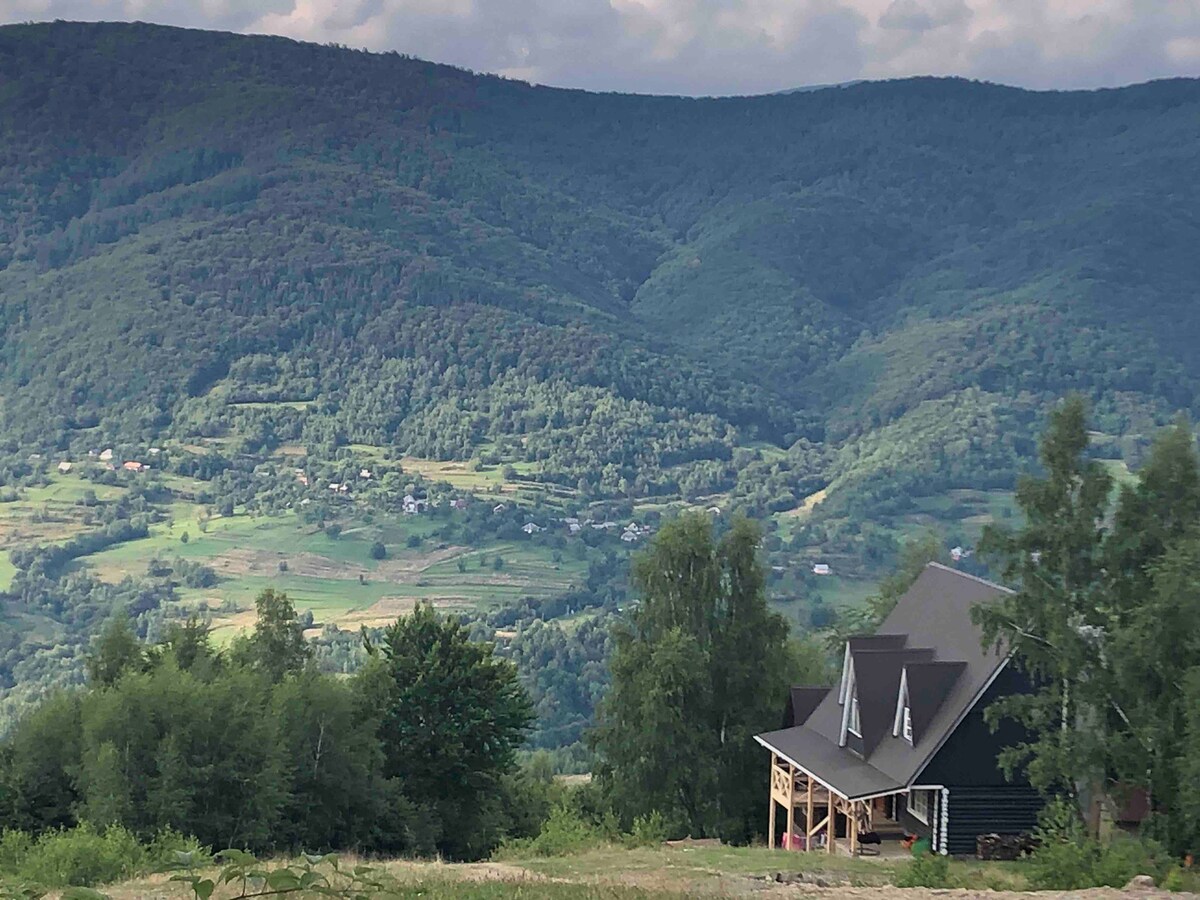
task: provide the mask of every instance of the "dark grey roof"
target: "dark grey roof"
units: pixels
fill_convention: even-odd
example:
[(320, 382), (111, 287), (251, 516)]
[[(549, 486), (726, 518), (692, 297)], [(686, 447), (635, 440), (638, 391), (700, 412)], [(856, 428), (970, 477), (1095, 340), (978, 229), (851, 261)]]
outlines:
[(868, 650), (852, 651), (863, 738), (864, 755), (869, 757), (885, 734), (890, 735), (893, 725), (901, 674), (907, 662), (931, 662), (935, 651), (927, 648), (872, 651)]
[[(851, 752), (838, 746), (836, 742), (804, 726), (799, 726), (756, 736), (760, 743), (799, 765), (819, 781), (845, 796), (856, 797), (887, 793), (900, 789), (904, 786)], [(831, 692), (831, 696), (836, 706), (836, 692)]]
[[(843, 709), (836, 689), (828, 692), (802, 725), (758, 736), (759, 742), (788, 758), (842, 795), (852, 798), (902, 789), (916, 783), (922, 769), (978, 699), (1005, 662), (1005, 655), (994, 648), (983, 649), (979, 630), (971, 620), (970, 609), (1005, 592), (1004, 588), (932, 562), (902, 597), (874, 636), (850, 639), (850, 650), (855, 668), (865, 756), (839, 746)], [(909, 664), (910, 709), (914, 719), (914, 744), (892, 734), (901, 671)], [(949, 666), (934, 666), (930, 663), (953, 663)]]
[(790, 690), (788, 702), (784, 713), (783, 728), (793, 727), (804, 723), (830, 690), (830, 686), (793, 686)]
[(911, 663), (906, 666), (911, 722), (914, 743), (919, 744), (928, 727), (957, 680), (966, 669), (966, 663), (961, 661)]

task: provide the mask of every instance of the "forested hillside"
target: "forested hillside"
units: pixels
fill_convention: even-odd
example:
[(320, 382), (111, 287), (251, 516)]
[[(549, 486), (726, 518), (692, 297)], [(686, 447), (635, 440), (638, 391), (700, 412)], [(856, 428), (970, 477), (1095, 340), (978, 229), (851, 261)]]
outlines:
[(736, 511), (763, 523), (769, 599), (799, 628), (829, 628), (918, 537), (964, 566), (984, 524), (1015, 515), (1011, 490), (1051, 402), (1073, 389), (1093, 400), (1092, 453), (1120, 480), (1139, 464), (1154, 426), (1200, 408), (1200, 316), (1192, 310), (1200, 274), (1200, 81), (1171, 81), (1100, 92), (1036, 93), (956, 80), (916, 79), (747, 98), (701, 99), (593, 94), (532, 86), (391, 54), (145, 25), (60, 23), (0, 27), (0, 728), (52, 685), (83, 681), (85, 645), (110, 612), (124, 609), (145, 641), (196, 615), (224, 642), (247, 624), (256, 592), (277, 587), (296, 601), (327, 671), (349, 672), (362, 662), (357, 636), (426, 601), (461, 617), (517, 664), (539, 714), (530, 746), (573, 749), (607, 684), (608, 626), (629, 601), (627, 556), (682, 508), (706, 509), (722, 529)]
[[(535, 87), (392, 55), (151, 26), (55, 24), (0, 29), (0, 206), (4, 438), (8, 446), (54, 448), (221, 433), (240, 417), (250, 445), (382, 443), (422, 457), (469, 457), (485, 444), (501, 456), (537, 463), (536, 477), (608, 497), (731, 490), (783, 507), (828, 484), (902, 484), (904, 490), (1006, 484), (1046, 399), (1076, 387), (1094, 395), (1106, 431), (1123, 436), (1196, 401), (1199, 318), (1193, 314), (1200, 86), (1186, 80), (1092, 93), (1041, 94), (951, 80), (912, 80), (764, 97), (705, 100), (592, 94)], [(768, 472), (732, 455), (758, 440), (788, 451)], [(892, 452), (872, 452), (883, 434)]]

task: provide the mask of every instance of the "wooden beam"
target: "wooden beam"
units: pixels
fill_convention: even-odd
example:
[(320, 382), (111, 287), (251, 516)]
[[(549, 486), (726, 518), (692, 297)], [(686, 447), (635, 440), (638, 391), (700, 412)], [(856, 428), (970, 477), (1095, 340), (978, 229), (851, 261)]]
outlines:
[(813, 822), (814, 808), (813, 785), (813, 780), (810, 776), (807, 780), (806, 812), (805, 823), (806, 835), (805, 850), (809, 852), (812, 848), (813, 834), (812, 826)]
[(848, 833), (850, 854), (852, 857), (857, 856), (858, 850), (857, 842), (858, 838), (858, 801), (851, 801), (850, 806), (851, 811), (848, 817), (848, 822), (847, 827)]
[(795, 830), (794, 813), (795, 815), (795, 784), (796, 772), (789, 762), (788, 769), (789, 773), (788, 786), (787, 821), (788, 846), (790, 850), (795, 848), (792, 845), (794, 840)]
[(827, 853), (832, 856), (836, 854), (836, 827), (837, 805), (836, 795), (830, 792), (827, 820)]
[[(769, 785), (769, 815), (768, 838), (768, 849), (775, 849), (776, 806), (773, 788)], [(770, 774), (772, 778), (776, 764), (777, 755), (773, 752), (771, 755), (771, 767)]]

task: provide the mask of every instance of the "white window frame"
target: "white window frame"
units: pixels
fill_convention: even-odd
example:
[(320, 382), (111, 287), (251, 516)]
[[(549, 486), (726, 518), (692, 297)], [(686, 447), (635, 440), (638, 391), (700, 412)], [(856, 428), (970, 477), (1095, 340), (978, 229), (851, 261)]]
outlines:
[(913, 739), (912, 720), (910, 707), (906, 704), (903, 708), (902, 715), (902, 736), (912, 745)]
[(929, 825), (931, 821), (934, 807), (934, 790), (912, 789), (907, 793), (905, 803), (907, 812), (923, 824)]
[(859, 703), (856, 688), (851, 692), (849, 704), (849, 712), (847, 728), (847, 732), (855, 737), (862, 738), (861, 727)]
[[(898, 693), (893, 725), (893, 737), (899, 737), (906, 722), (905, 716), (909, 713), (909, 694), (907, 680), (907, 666), (901, 672), (900, 685)], [(911, 730), (903, 732), (911, 744)]]

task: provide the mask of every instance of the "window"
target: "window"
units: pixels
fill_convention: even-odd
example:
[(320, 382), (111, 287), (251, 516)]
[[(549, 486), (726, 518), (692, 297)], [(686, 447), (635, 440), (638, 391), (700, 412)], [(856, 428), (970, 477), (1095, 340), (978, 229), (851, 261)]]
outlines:
[(934, 790), (911, 790), (907, 796), (906, 805), (909, 813), (925, 824), (929, 824), (932, 817), (933, 800)]
[(851, 695), (848, 727), (848, 731), (858, 737), (862, 737), (861, 730), (859, 707), (856, 690)]
[(910, 744), (913, 743), (913, 737), (911, 715), (911, 711), (909, 706), (905, 705), (903, 709), (902, 717), (902, 732), (903, 736)]

